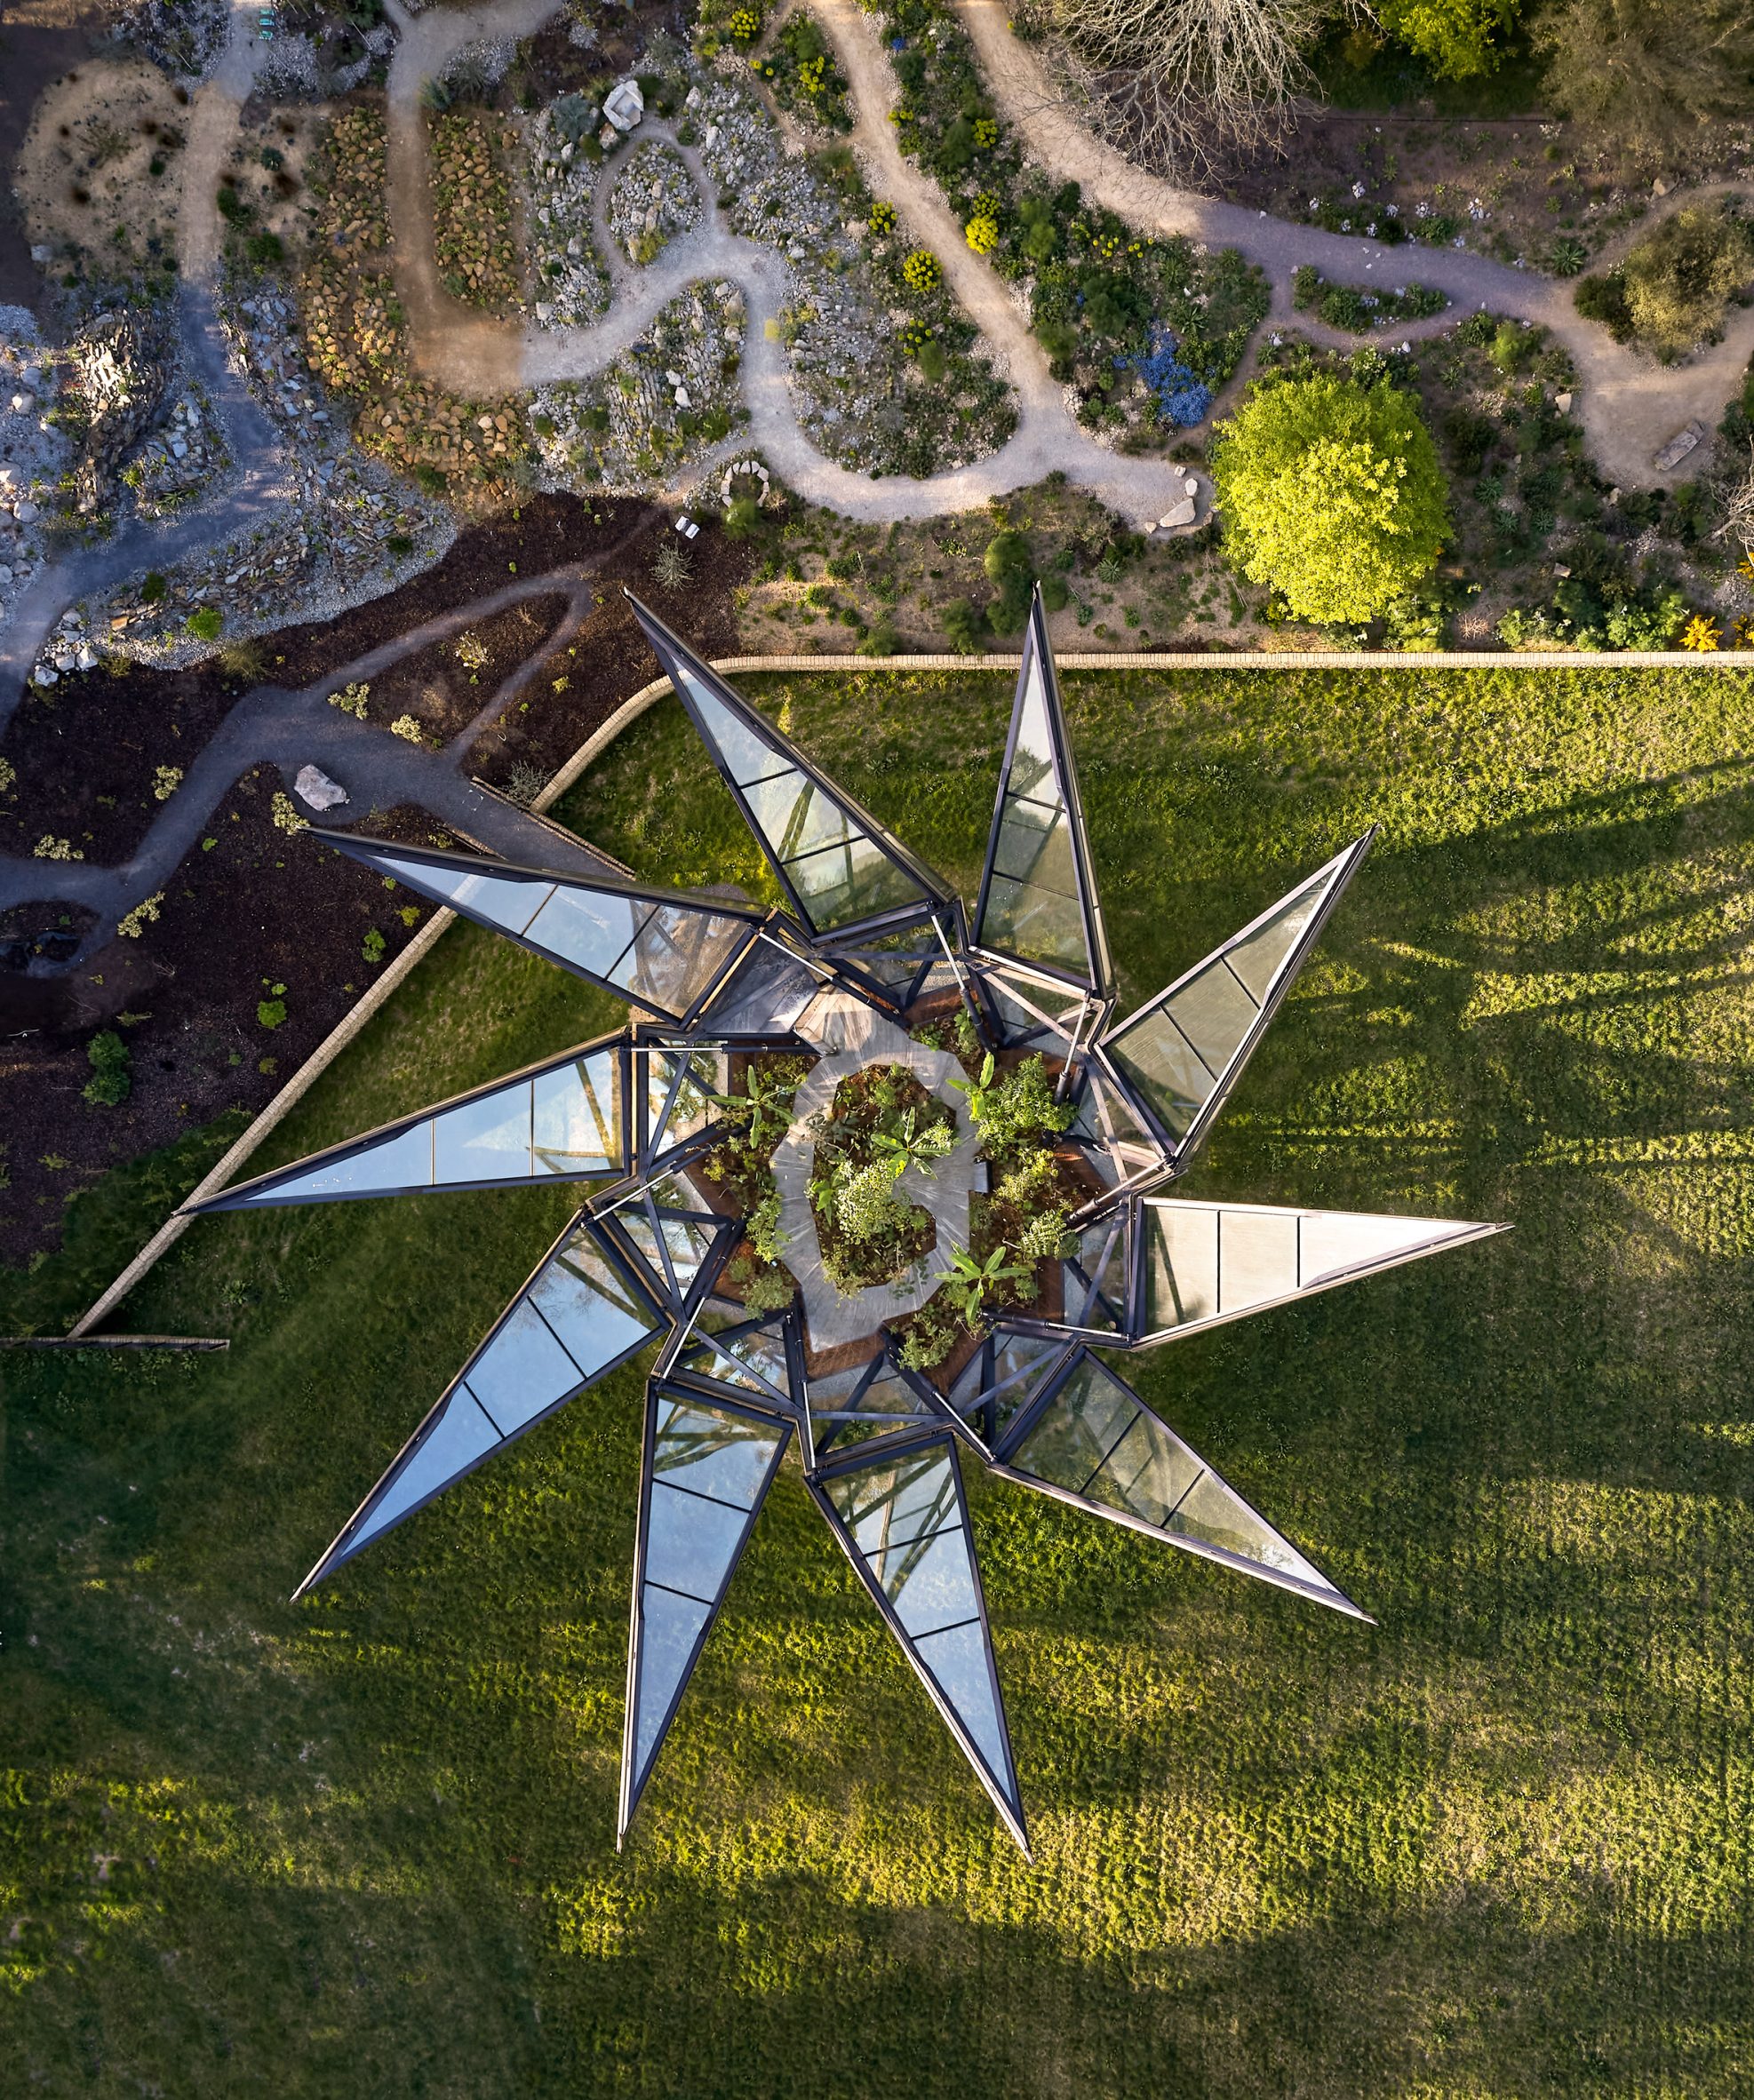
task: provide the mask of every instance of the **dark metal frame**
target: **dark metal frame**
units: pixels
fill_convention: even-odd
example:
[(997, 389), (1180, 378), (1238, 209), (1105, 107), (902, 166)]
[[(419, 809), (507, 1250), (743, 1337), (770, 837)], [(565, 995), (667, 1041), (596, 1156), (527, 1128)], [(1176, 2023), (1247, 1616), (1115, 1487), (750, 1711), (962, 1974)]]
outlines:
[[(288, 1165), (233, 1185), (214, 1197), (182, 1205), (179, 1214), (195, 1216), (224, 1210), (292, 1207), (310, 1203), (369, 1200), (403, 1195), (450, 1193), (509, 1187), (610, 1181), (628, 1173), (632, 1157), (629, 1033), (625, 1029), (588, 1042), (310, 1155)], [(441, 1115), (567, 1067), (610, 1049), (619, 1053), (620, 1162), (590, 1171), (394, 1185), (374, 1189), (327, 1192), (315, 1196), (289, 1195), (277, 1200), (251, 1192), (267, 1190), (295, 1175), (301, 1178), (324, 1164), (337, 1165), (369, 1151)]]
[[(1047, 617), (1039, 583), (1032, 595), (996, 802), (973, 920), (972, 948), (977, 954), (1022, 965), (1102, 1001), (1113, 997), (1114, 979), (1086, 824), (1047, 627)], [(1079, 895), (1076, 898), (1092, 969), (1084, 976), (1032, 958), (1025, 958), (982, 940), (1032, 666), (1040, 667), (1056, 781), (1069, 827)]]
[(377, 865), (374, 856), (393, 856), (397, 862), (445, 867), (465, 875), (603, 895), (709, 917), (742, 921), (746, 935), (715, 974), (711, 984), (683, 1012), (660, 1006), (648, 996), (635, 994), (523, 935), (475, 916), (469, 907), (399, 872), (395, 879), (438, 904), (487, 928), (631, 1006), (681, 1027), (689, 1027), (710, 1003), (720, 985), (753, 943), (767, 914), (763, 909), (608, 877), (592, 878), (432, 847), (402, 846), (394, 842), (312, 827), (312, 836), (367, 865)]

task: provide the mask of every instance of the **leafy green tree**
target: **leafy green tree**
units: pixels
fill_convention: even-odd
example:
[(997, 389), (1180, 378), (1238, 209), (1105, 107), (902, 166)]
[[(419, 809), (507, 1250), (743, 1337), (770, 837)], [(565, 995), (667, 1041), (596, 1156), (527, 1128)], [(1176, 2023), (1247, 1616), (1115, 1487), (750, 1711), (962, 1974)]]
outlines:
[(132, 1093), (132, 1053), (124, 1039), (115, 1030), (104, 1030), (96, 1035), (87, 1046), (87, 1057), (94, 1075), (83, 1090), (84, 1099), (95, 1105), (108, 1107), (118, 1105)]
[(1438, 77), (1462, 80), (1483, 76), (1495, 69), (1503, 55), (1503, 38), (1514, 27), (1520, 10), (1519, 0), (1380, 0), (1376, 16), (1385, 32), (1414, 52)]
[(1235, 416), (1220, 427), (1213, 453), (1213, 473), (1231, 556), (1248, 578), (1280, 591), (1295, 616), (1318, 623), (1361, 622), (1375, 617), (1431, 572), (1450, 531), (1446, 484), (1435, 447), (1410, 397), (1385, 382), (1372, 386), (1320, 374), (1256, 386)]

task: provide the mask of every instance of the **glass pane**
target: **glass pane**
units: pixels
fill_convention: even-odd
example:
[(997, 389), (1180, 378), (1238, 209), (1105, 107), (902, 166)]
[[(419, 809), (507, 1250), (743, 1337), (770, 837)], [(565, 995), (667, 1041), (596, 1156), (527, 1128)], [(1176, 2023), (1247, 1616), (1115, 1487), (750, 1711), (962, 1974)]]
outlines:
[(1166, 1527), (1171, 1533), (1183, 1533), (1257, 1563), (1301, 1577), (1323, 1587), (1331, 1587), (1327, 1579), (1238, 1498), (1221, 1478), (1208, 1469), (1171, 1516)]
[(670, 1483), (744, 1509), (753, 1508), (782, 1432), (723, 1412), (662, 1397), (658, 1404), (654, 1460), (655, 1474)]
[(907, 1632), (916, 1635), (968, 1620), (977, 1615), (977, 1608), (967, 1532), (961, 1526), (938, 1531), (923, 1539), (870, 1557), (872, 1571)]
[(404, 1131), (377, 1141), (353, 1157), (296, 1173), (248, 1197), (246, 1202), (268, 1204), (295, 1194), (315, 1199), (325, 1196), (427, 1188), (432, 1185), (432, 1128), (429, 1121), (423, 1121)]
[(464, 1385), (458, 1386), (438, 1412), (401, 1471), (382, 1490), (348, 1543), (350, 1549), (383, 1531), (471, 1467), (501, 1440)]
[(759, 942), (743, 959), (729, 982), (717, 994), (703, 1024), (728, 1033), (782, 1033), (789, 1029), (817, 993), (817, 982), (805, 966), (766, 942)]
[(1219, 1238), (1220, 1309), (1228, 1312), (1295, 1293), (1298, 1287), (1298, 1221), (1295, 1213), (1264, 1213), (1226, 1209), (1221, 1214)]
[(1009, 1462), (1017, 1469), (1075, 1492), (1084, 1492), (1088, 1480), (1122, 1436), (1139, 1409), (1133, 1395), (1104, 1374), (1091, 1359), (1080, 1364)]
[(373, 855), (373, 863), (419, 890), (442, 897), (459, 911), (500, 930), (521, 934), (552, 892), (554, 885), (541, 880), (482, 872), (450, 865), (407, 861), (392, 855)]
[(980, 938), (986, 944), (1036, 962), (1053, 964), (1074, 972), (1087, 970), (1089, 954), (1081, 914), (1077, 901), (1048, 888), (1017, 882), (996, 873), (991, 882)]
[(485, 1412), (503, 1434), (508, 1434), (578, 1388), (582, 1373), (528, 1299), (517, 1304), (506, 1322), (466, 1367), (467, 1381)]
[(742, 787), (789, 767), (783, 754), (752, 730), (697, 678), (679, 664), (671, 664), (671, 674), (683, 685), (700, 717), (704, 731), (723, 758), (734, 781)]
[(645, 1574), (649, 1579), (710, 1603), (719, 1593), (750, 1519), (748, 1511), (677, 1490), (658, 1480), (651, 1490)]
[(1026, 642), (1027, 657), (1010, 771), (1006, 784), (1008, 794), (1037, 795), (1041, 800), (1059, 801), (1053, 740), (1048, 722), (1041, 667), (1031, 637)]
[(1075, 898), (1079, 891), (1070, 825), (1064, 809), (1031, 800), (1013, 799), (1007, 801), (1000, 827), (994, 859), (995, 872)]
[(1300, 1220), (1300, 1280), (1307, 1286), (1332, 1274), (1373, 1264), (1385, 1264), (1439, 1244), (1463, 1227), (1430, 1220), (1348, 1213), (1304, 1213)]
[(526, 929), (525, 938), (562, 959), (607, 980), (654, 907), (647, 901), (625, 897), (611, 892), (557, 887)]
[(536, 1078), (533, 1083), (532, 1131), (536, 1172), (567, 1173), (625, 1165), (621, 1136), (619, 1058), (615, 1052), (602, 1052)]
[(609, 974), (611, 981), (639, 1000), (678, 1017), (689, 1012), (720, 974), (748, 930), (745, 921), (665, 904), (652, 911), (643, 922), (631, 949)]
[(1207, 966), (1166, 1004), (1166, 1009), (1207, 1066), (1220, 1077), (1240, 1046), (1259, 1009), (1221, 961)]
[(953, 1464), (948, 1448), (940, 1446), (917, 1456), (865, 1468), (830, 1479), (825, 1489), (861, 1551), (869, 1555), (961, 1522)]
[[(994, 1386), (1004, 1388), (995, 1395), (996, 1431), (1001, 1433), (1038, 1392), (1046, 1371), (1063, 1355), (1064, 1343), (1037, 1338), (1001, 1334), (996, 1338), (994, 1352)], [(1004, 1384), (1018, 1372), (1014, 1384)]]
[(1215, 1208), (1167, 1204), (1144, 1205), (1142, 1211), (1147, 1238), (1146, 1282), (1148, 1326), (1153, 1330), (1164, 1330), (1209, 1317), (1218, 1311), (1218, 1213)]
[(1013, 1791), (1009, 1782), (1004, 1726), (987, 1659), (984, 1627), (977, 1621), (917, 1639), (914, 1648), (945, 1700), (957, 1715), (991, 1772), (1009, 1798)]
[(831, 844), (843, 843), (855, 834), (842, 807), (801, 772), (793, 768), (750, 786), (745, 791), (754, 822), (782, 862), (811, 854)]
[[(681, 1060), (667, 1054), (652, 1054), (647, 1058), (649, 1118), (656, 1141), (655, 1151), (660, 1155), (704, 1128), (716, 1112), (711, 1095), (722, 1090), (722, 1062), (711, 1053), (696, 1053), (690, 1058), (688, 1073), (677, 1088), (667, 1123), (658, 1128), (671, 1084)], [(674, 1194), (659, 1199), (678, 1203), (682, 1207), (693, 1207), (693, 1200), (674, 1182), (666, 1184)]]
[(1091, 1498), (1160, 1527), (1204, 1470), (1202, 1461), (1151, 1415), (1141, 1411), (1085, 1490)]
[(866, 835), (854, 834), (847, 844), (786, 864), (786, 872), (801, 896), (812, 923), (821, 930), (921, 900), (925, 895), (919, 886)]
[(546, 1268), (532, 1287), (530, 1296), (584, 1375), (593, 1375), (656, 1329), (652, 1320), (595, 1246), (581, 1234), (580, 1238)]
[(530, 1173), (530, 1093), (529, 1082), (521, 1082), (434, 1118), (435, 1178), (439, 1183), (493, 1179), (527, 1179)]
[(1281, 906), (1264, 926), (1232, 947), (1225, 956), (1230, 966), (1258, 1003), (1264, 1003), (1272, 983), (1317, 911), (1331, 882), (1331, 877), (1318, 880)]
[(1138, 1085), (1168, 1131), (1174, 1137), (1184, 1134), (1216, 1087), (1216, 1077), (1199, 1058), (1162, 1009), (1154, 1009), (1142, 1017), (1109, 1047), (1116, 1063)]
[(710, 1615), (710, 1606), (646, 1583), (642, 1587), (636, 1691), (638, 1711), (634, 1761), (635, 1785), (642, 1779), (656, 1749), (666, 1713), (687, 1674), (694, 1650)]

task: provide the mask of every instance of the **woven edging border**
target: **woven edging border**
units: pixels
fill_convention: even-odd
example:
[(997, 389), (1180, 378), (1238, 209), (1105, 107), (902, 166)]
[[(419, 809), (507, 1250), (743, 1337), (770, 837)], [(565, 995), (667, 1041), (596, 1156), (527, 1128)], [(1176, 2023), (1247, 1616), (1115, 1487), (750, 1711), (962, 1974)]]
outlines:
[[(1754, 650), (1693, 653), (1668, 651), (1575, 654), (1562, 651), (1387, 653), (1382, 652), (1064, 652), (1055, 657), (1061, 670), (1401, 670), (1525, 667), (1558, 671), (1622, 666), (1693, 669), (1754, 668)], [(457, 915), (442, 906), (272, 1099), (184, 1202), (200, 1201), (221, 1189), (431, 951)], [(909, 671), (1017, 672), (1020, 655), (967, 655), (945, 653), (869, 657), (846, 655), (737, 656), (712, 660), (720, 673)], [(540, 817), (568, 792), (623, 730), (672, 689), (670, 679), (660, 676), (624, 701), (563, 764), (529, 807)], [(85, 1340), (190, 1226), (194, 1220), (181, 1209), (173, 1213), (73, 1326), (65, 1340)]]

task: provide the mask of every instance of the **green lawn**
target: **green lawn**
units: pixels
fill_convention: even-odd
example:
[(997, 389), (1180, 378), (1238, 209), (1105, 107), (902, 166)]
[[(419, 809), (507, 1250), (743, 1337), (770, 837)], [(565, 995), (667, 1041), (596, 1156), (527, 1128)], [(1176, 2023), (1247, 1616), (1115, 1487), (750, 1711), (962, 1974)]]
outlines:
[[(1754, 927), (1754, 686), (1744, 674), (1605, 671), (1068, 676), (1086, 796), (1126, 990), (1149, 992), (1375, 818), (1384, 831), (1186, 1192), (1514, 1220), (1515, 1234), (1136, 1359), (1143, 1391), (1382, 1623), (1368, 1629), (1000, 1483), (970, 1487), (1037, 1857), (1014, 1851), (789, 1471), (776, 1491), (623, 1856), (612, 1845), (642, 1379), (624, 1372), (291, 1609), (284, 1599), (562, 1221), (562, 1195), (442, 1197), (203, 1221), (126, 1308), (138, 1330), (230, 1334), (230, 1353), (189, 1359), (0, 1355), (9, 1413), (0, 1595), (0, 2088), (18, 2093), (895, 2097), (1723, 2096), (1754, 2088), (1750, 1887), (1750, 1200), (1749, 940)], [(602, 1003), (512, 949), (459, 928), (256, 1159), (254, 1172), (614, 1022)], [(989, 819), (1009, 684), (977, 674), (768, 681), (760, 696), (921, 851), (967, 885)], [(758, 886), (753, 855), (669, 702), (636, 725), (562, 814), (645, 874)], [(141, 1173), (92, 1197), (81, 1245), (6, 1293), (39, 1324), (72, 1312), (151, 1221)]]

